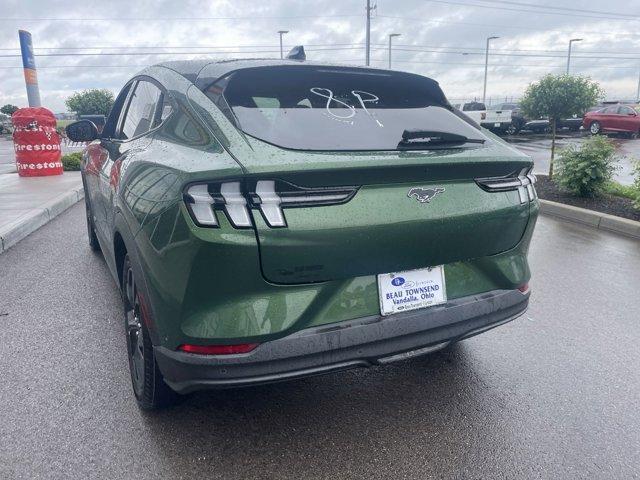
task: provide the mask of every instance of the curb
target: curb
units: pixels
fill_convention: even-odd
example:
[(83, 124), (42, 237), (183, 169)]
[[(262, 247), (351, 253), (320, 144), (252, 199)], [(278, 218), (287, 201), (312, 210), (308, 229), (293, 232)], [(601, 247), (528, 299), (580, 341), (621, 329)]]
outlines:
[(64, 193), (46, 203), (41, 207), (33, 210), (8, 224), (0, 230), (0, 254), (36, 230), (46, 224), (72, 206), (84, 198), (84, 191), (83, 187), (79, 187)]
[(594, 228), (616, 233), (640, 240), (640, 222), (612, 215), (547, 200), (539, 199), (541, 213), (577, 223), (590, 226)]

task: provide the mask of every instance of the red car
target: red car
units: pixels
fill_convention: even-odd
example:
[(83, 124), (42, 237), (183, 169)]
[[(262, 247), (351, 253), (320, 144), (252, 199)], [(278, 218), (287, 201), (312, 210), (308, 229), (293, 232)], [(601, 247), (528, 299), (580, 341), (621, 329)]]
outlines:
[(583, 127), (589, 130), (591, 134), (595, 135), (605, 132), (623, 132), (627, 133), (633, 138), (637, 138), (640, 131), (640, 116), (636, 106), (622, 105), (611, 105), (596, 111), (586, 113), (583, 120)]

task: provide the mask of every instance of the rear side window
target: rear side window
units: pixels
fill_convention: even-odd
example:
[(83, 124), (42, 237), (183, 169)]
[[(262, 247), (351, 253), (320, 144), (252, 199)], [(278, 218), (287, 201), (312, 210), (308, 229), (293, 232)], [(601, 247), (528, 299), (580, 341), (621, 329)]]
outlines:
[(339, 151), (360, 150), (396, 150), (405, 130), (423, 130), (454, 133), (471, 138), (484, 138), (476, 128), (454, 114), (438, 84), (430, 79), (412, 74), (340, 67), (290, 66), (248, 68), (234, 72), (210, 85), (204, 93), (225, 112), (244, 133), (280, 147), (301, 150)]
[(159, 120), (163, 112), (156, 117), (156, 113), (159, 102), (162, 96), (161, 90), (154, 84), (143, 80), (138, 82), (132, 95), (122, 123), (120, 138), (124, 140), (139, 136), (147, 132), (159, 124)]
[(484, 103), (476, 102), (470, 102), (472, 103), (467, 103), (463, 105), (463, 111), (482, 111), (486, 110), (486, 107)]

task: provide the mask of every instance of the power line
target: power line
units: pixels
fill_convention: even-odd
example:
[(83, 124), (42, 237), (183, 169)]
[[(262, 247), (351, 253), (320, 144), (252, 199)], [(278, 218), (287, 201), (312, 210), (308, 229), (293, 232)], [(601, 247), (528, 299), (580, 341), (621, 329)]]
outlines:
[[(96, 46), (74, 47), (39, 47), (35, 48), (36, 51), (45, 50), (68, 50), (72, 51), (79, 50), (94, 50), (98, 49), (103, 50), (126, 49), (213, 49), (246, 48), (265, 48), (274, 49), (280, 47), (277, 45), (241, 45), (219, 46), (181, 46), (171, 45), (159, 46)], [(363, 43), (327, 43), (323, 44), (305, 44), (305, 47), (340, 46), (363, 46)], [(20, 52), (19, 48), (3, 47), (0, 51), (15, 51)], [(295, 45), (284, 45), (288, 49)]]
[[(278, 54), (279, 50), (275, 49), (246, 50), (188, 51), (168, 51), (158, 52), (138, 51), (116, 52), (73, 52), (51, 53), (36, 53), (34, 57), (91, 57), (156, 56), (163, 56), (170, 55), (174, 56), (191, 55), (273, 54)], [(480, 55), (484, 54), (476, 47), (444, 47), (424, 45), (397, 45), (393, 50), (417, 53)], [(545, 53), (539, 53), (535, 50), (516, 50), (503, 49), (492, 51), (491, 55), (495, 57), (519, 57), (542, 58), (565, 58), (565, 52), (558, 50), (540, 51)], [(617, 52), (595, 52), (590, 53), (586, 52), (572, 56), (577, 59), (612, 59), (610, 55), (615, 54), (614, 60), (636, 60), (640, 59), (637, 54)], [(361, 44), (344, 44), (354, 46), (321, 46), (309, 48), (309, 52), (358, 50), (362, 48)], [(0, 54), (0, 58), (19, 58), (21, 54)], [(374, 44), (370, 47), (375, 50), (388, 50), (383, 44)], [(237, 47), (217, 47), (215, 48), (238, 48)], [(599, 57), (600, 53), (608, 55)], [(621, 55), (633, 55), (631, 56), (619, 56)]]
[[(64, 53), (57, 53), (35, 54), (34, 57), (63, 57), (86, 56), (148, 56), (171, 55), (209, 55), (213, 54), (217, 55), (222, 54), (260, 54), (279, 53), (279, 50), (263, 50), (249, 51), (245, 50), (243, 51), (221, 51), (209, 52), (203, 51), (181, 52), (104, 52), (86, 53), (82, 52)], [(337, 47), (333, 48), (317, 48), (309, 49), (306, 51), (329, 51), (352, 50), (358, 50), (363, 47)], [(21, 54), (0, 54), (0, 58), (16, 58), (21, 57)]]
[[(485, 55), (481, 52), (468, 52), (463, 50), (455, 51), (448, 51), (444, 52), (439, 50), (418, 48), (405, 48), (397, 46), (399, 47), (394, 47), (394, 51), (402, 51), (420, 53), (456, 54), (477, 55)], [(523, 53), (496, 53), (492, 51), (490, 56), (519, 57), (542, 58), (566, 58), (566, 54), (545, 54)], [(610, 56), (598, 56), (592, 55), (588, 56), (584, 55), (572, 55), (572, 58), (593, 59), (610, 59)], [(640, 57), (635, 56), (633, 57), (616, 57), (615, 60), (638, 60)], [(382, 50), (387, 50), (383, 47), (372, 47), (373, 49)]]
[(27, 22), (50, 21), (80, 21), (84, 22), (91, 21), (164, 21), (201, 21), (224, 20), (249, 20), (254, 21), (260, 19), (296, 19), (319, 18), (332, 18), (359, 17), (362, 15), (354, 14), (340, 14), (336, 15), (304, 15), (260, 16), (239, 16), (203, 17), (100, 17), (90, 18), (78, 17), (56, 18), (42, 18), (16, 17), (12, 18), (8, 17), (0, 17), (0, 21), (10, 22), (12, 21)]
[(640, 18), (640, 15), (627, 14), (625, 13), (610, 12), (598, 10), (590, 10), (582, 8), (578, 9), (574, 8), (543, 4), (535, 4), (503, 0), (479, 0), (485, 3), (492, 3), (522, 6), (529, 8), (553, 10), (561, 10), (570, 12), (589, 13), (604, 15), (636, 18)]
[[(103, 56), (110, 57), (133, 56), (163, 56), (170, 55), (174, 56), (193, 55), (268, 54), (278, 54), (279, 50), (258, 50), (250, 51), (246, 50), (238, 51), (213, 51), (147, 52), (94, 52), (90, 53), (84, 52), (56, 53), (35, 54), (35, 57), (92, 57)], [(393, 50), (417, 53), (451, 54), (482, 55), (482, 52), (474, 51), (470, 52), (463, 49), (445, 51), (435, 48), (426, 48), (409, 46), (405, 47), (398, 46)], [(558, 54), (534, 53), (515, 53), (491, 52), (492, 57), (518, 57), (541, 58), (565, 58), (564, 54), (560, 52)], [(353, 47), (321, 47), (308, 49), (309, 52), (360, 50), (362, 46), (355, 46)], [(573, 58), (590, 59), (611, 59), (611, 56), (585, 55), (574, 55)], [(640, 57), (636, 56), (625, 57), (617, 56), (614, 60), (639, 60)], [(19, 58), (21, 54), (0, 54), (0, 58)], [(387, 47), (377, 46), (372, 46), (372, 50), (387, 50)]]
[(578, 13), (570, 13), (542, 11), (519, 8), (503, 7), (487, 5), (465, 3), (448, 0), (425, 0), (429, 2), (451, 5), (498, 10), (521, 12), (539, 14), (544, 15), (577, 17), (614, 20), (626, 20), (637, 21), (637, 19), (632, 19), (612, 17), (608, 17), (604, 15), (589, 15)]
[[(442, 46), (418, 44), (397, 44), (398, 47), (413, 47), (456, 50), (465, 51), (476, 50), (484, 53), (485, 48), (481, 47), (461, 46), (462, 47), (448, 46)], [(493, 48), (492, 47), (491, 52), (516, 52), (533, 52), (554, 53), (558, 53), (562, 56), (566, 56), (566, 49), (545, 50), (543, 49), (527, 49)], [(591, 53), (600, 54), (608, 54), (623, 55), (621, 54), (634, 55), (638, 53), (634, 51), (622, 51), (616, 52), (612, 51), (590, 50), (579, 49), (581, 54)], [(372, 45), (383, 47), (387, 45), (383, 43), (377, 43)], [(451, 53), (446, 50), (441, 53)]]
[[(419, 18), (397, 16), (378, 14), (377, 17), (381, 18), (396, 19), (406, 21), (410, 21), (427, 24), (436, 24), (459, 25), (479, 27), (485, 28), (490, 27), (504, 29), (527, 30), (540, 32), (541, 28), (519, 25), (512, 25), (488, 23), (479, 23), (459, 21), (443, 20), (442, 19), (426, 20)], [(640, 33), (621, 32), (585, 30), (578, 30), (582, 33), (589, 34), (624, 36), (640, 36)]]
[[(37, 53), (44, 50), (65, 51), (133, 49), (137, 53), (153, 55), (155, 52), (147, 52), (143, 50), (175, 49), (179, 50), (190, 49), (198, 49), (221, 50), (216, 53), (230, 53), (226, 49), (254, 48), (265, 49), (245, 53), (258, 53), (265, 52), (270, 53), (277, 49), (279, 45), (245, 45), (211, 46), (202, 45), (186, 46), (171, 45), (159, 46), (98, 46), (76, 47), (39, 47), (35, 49)], [(443, 53), (473, 53), (477, 52), (484, 53), (484, 48), (472, 46), (446, 46), (415, 44), (396, 44), (397, 47), (416, 49), (434, 49)], [(519, 52), (542, 53), (557, 53), (561, 56), (565, 56), (565, 50), (526, 49), (508, 48), (492, 48), (492, 52), (503, 52), (508, 53)], [(638, 52), (626, 51), (596, 50), (586, 50), (580, 49), (581, 54), (633, 55)], [(321, 43), (317, 44), (305, 44), (306, 47), (358, 47), (363, 48), (364, 43)], [(20, 48), (0, 48), (0, 51), (12, 51), (19, 52)], [(372, 43), (371, 46), (387, 48), (386, 43)], [(290, 48), (294, 45), (285, 45), (285, 48)], [(207, 52), (195, 51), (194, 54)], [(90, 53), (102, 53), (100, 52), (86, 52)]]
[[(53, 65), (39, 66), (37, 70), (46, 69), (86, 68), (146, 68), (152, 64), (132, 65), (80, 65)], [(453, 65), (459, 65), (469, 67), (484, 67), (483, 63), (452, 62), (444, 61), (400, 60), (393, 60), (399, 63), (422, 64)], [(565, 64), (559, 65), (523, 64), (515, 63), (509, 63), (507, 64), (494, 64), (489, 66), (489, 68), (509, 68), (528, 67), (553, 69), (558, 68), (565, 68)], [(575, 68), (588, 69), (595, 68), (618, 69), (637, 69), (639, 66), (616, 66), (596, 65), (591, 64), (587, 65), (575, 65)], [(0, 66), (1, 70), (13, 69), (22, 70), (23, 66)], [(343, 60), (342, 63), (353, 62), (359, 62), (360, 58), (351, 60)], [(385, 63), (387, 60), (371, 59), (372, 62)]]

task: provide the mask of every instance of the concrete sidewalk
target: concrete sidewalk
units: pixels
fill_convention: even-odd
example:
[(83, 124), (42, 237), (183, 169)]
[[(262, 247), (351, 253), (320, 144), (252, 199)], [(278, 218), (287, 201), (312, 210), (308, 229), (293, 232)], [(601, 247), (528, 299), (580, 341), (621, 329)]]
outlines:
[(0, 174), (0, 253), (12, 246), (80, 200), (84, 198), (84, 192), (80, 172), (66, 172), (62, 175), (43, 177), (19, 177), (17, 173)]

